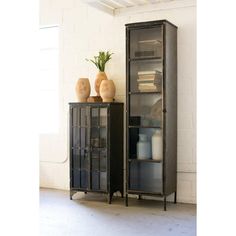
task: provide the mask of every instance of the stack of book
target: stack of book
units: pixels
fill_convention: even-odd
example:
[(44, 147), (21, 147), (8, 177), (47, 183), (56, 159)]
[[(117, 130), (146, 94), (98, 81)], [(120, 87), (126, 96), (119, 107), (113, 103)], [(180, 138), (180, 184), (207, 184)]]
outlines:
[(155, 70), (153, 71), (139, 71), (138, 74), (138, 80), (137, 78), (138, 87), (139, 91), (144, 92), (155, 91), (159, 89), (158, 86), (160, 86), (161, 76), (161, 72)]

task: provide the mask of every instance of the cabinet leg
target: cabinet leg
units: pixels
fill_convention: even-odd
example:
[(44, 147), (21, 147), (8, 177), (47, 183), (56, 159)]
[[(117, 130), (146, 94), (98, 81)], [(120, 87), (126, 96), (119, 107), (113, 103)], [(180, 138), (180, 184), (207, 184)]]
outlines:
[(177, 192), (175, 191), (174, 202), (176, 205), (177, 201)]
[(166, 211), (166, 196), (164, 196), (164, 211)]
[(141, 195), (138, 195), (138, 200), (141, 200)]
[(121, 198), (125, 197), (124, 196), (123, 191), (120, 191), (121, 195)]
[(177, 201), (177, 192), (175, 190), (174, 197), (174, 202), (176, 205)]
[(72, 195), (73, 197), (73, 191), (70, 191), (70, 200), (73, 200)]
[(111, 204), (113, 194), (109, 193), (108, 196), (108, 203)]
[(126, 207), (128, 207), (128, 194), (126, 194), (125, 201)]

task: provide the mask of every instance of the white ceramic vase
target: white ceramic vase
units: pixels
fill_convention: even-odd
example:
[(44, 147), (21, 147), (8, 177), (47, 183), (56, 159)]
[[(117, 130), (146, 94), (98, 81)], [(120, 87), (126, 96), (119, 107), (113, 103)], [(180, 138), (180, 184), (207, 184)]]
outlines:
[(91, 88), (90, 87), (89, 79), (87, 78), (82, 78), (78, 79), (78, 80), (76, 84), (76, 92), (77, 98), (79, 102), (87, 102), (88, 96), (89, 98)]
[(156, 130), (152, 137), (152, 159), (155, 160), (160, 161), (162, 160), (163, 144), (162, 138), (162, 134), (161, 130), (157, 129), (159, 130)]
[(103, 102), (112, 102), (115, 95), (116, 90), (113, 80), (102, 80), (102, 81), (100, 85), (100, 95), (102, 98)]
[(151, 146), (149, 141), (148, 143), (147, 136), (148, 135), (143, 134), (139, 134), (139, 140), (137, 144), (137, 159), (143, 160), (146, 159), (150, 159), (151, 157)]

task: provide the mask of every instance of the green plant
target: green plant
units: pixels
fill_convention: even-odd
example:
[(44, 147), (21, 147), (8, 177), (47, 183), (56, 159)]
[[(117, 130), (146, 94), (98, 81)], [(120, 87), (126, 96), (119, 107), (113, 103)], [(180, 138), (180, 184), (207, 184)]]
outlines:
[(98, 71), (104, 72), (105, 70), (105, 66), (107, 62), (111, 59), (111, 55), (115, 53), (110, 53), (109, 51), (105, 52), (104, 51), (100, 51), (98, 56), (94, 56), (94, 59), (86, 59), (86, 60), (91, 62), (100, 70)]

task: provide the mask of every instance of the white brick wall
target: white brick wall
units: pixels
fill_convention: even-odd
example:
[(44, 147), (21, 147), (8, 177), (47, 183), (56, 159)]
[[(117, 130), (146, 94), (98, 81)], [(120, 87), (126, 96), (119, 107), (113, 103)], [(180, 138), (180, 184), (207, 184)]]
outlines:
[[(40, 0), (40, 25), (58, 24), (61, 30), (60, 53), (60, 92), (61, 96), (60, 103), (60, 134), (57, 136), (68, 134), (68, 102), (75, 101), (76, 98), (74, 90), (76, 81), (79, 77), (89, 77), (92, 88), (92, 95), (96, 94), (93, 87), (94, 80), (97, 70), (92, 64), (85, 61), (85, 58), (89, 58), (98, 53), (99, 50), (110, 50), (115, 53), (112, 60), (108, 63), (106, 71), (109, 78), (114, 80), (117, 90), (116, 99), (120, 101), (125, 101), (125, 23), (163, 19), (167, 19), (175, 24), (179, 27), (178, 32), (178, 172), (178, 201), (196, 203), (196, 197), (196, 121), (196, 52), (196, 9), (194, 6), (179, 8), (177, 3), (173, 4), (174, 8), (166, 9), (160, 11), (156, 10), (145, 12), (140, 8), (119, 14), (112, 16), (92, 8), (82, 3), (78, 0)], [(48, 162), (43, 158), (44, 162), (40, 163), (40, 176), (41, 186), (65, 189), (69, 189), (68, 149), (63, 151), (58, 144), (58, 152), (61, 156), (54, 156), (56, 163)], [(50, 153), (45, 146), (42, 151)], [(63, 163), (59, 161), (66, 159)]]

